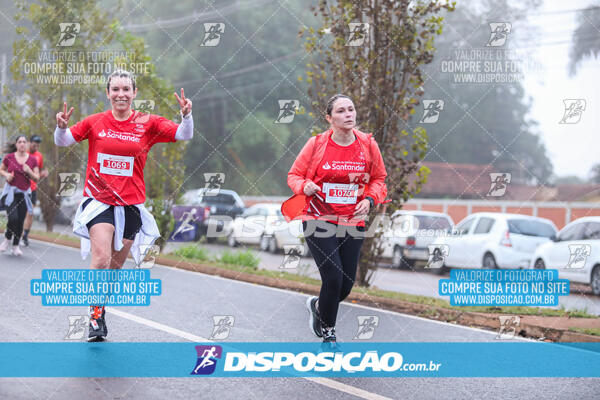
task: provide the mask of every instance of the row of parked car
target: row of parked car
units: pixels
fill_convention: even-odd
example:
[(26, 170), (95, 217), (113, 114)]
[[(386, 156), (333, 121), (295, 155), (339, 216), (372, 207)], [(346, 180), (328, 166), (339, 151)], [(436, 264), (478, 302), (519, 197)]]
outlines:
[[(516, 268), (558, 269), (561, 278), (590, 285), (594, 293), (600, 295), (600, 217), (588, 217), (577, 219), (558, 231), (553, 222), (545, 218), (516, 214), (485, 212), (471, 214), (455, 225), (449, 214), (436, 212), (399, 210), (393, 214), (377, 228), (383, 258), (389, 260), (394, 268), (412, 268), (430, 263), (434, 253), (443, 258), (439, 268), (432, 268), (436, 272), (442, 273), (448, 268)], [(226, 237), (229, 245), (248, 244), (258, 245), (262, 251), (278, 252), (289, 246), (301, 246), (304, 256), (309, 252), (304, 242), (301, 221), (286, 222), (281, 213), (280, 204), (259, 203), (245, 209), (242, 201), (234, 191), (220, 190), (218, 196), (206, 196), (205, 188), (187, 193), (184, 199), (186, 205), (176, 207), (203, 207), (206, 213), (198, 212), (199, 236), (205, 235), (210, 225), (215, 225), (220, 237)], [(226, 215), (230, 218), (214, 217)]]
[(518, 214), (483, 212), (471, 214), (454, 226), (450, 217), (446, 214), (420, 211), (398, 211), (399, 215), (411, 216), (421, 222), (415, 233), (405, 237), (384, 237), (384, 251), (383, 255), (392, 259), (392, 264), (397, 267), (411, 267), (417, 262), (430, 262), (433, 254), (437, 252), (443, 259), (441, 267), (433, 270), (443, 273), (447, 268), (466, 268), (543, 269), (550, 268), (559, 270), (559, 278), (590, 285), (595, 295), (600, 295), (600, 217), (587, 217), (576, 219), (559, 231), (551, 220), (543, 218)]

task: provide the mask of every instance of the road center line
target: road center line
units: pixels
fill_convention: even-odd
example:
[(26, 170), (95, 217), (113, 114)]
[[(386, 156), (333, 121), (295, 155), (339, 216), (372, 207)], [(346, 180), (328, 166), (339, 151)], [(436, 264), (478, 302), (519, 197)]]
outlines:
[[(182, 338), (194, 342), (213, 342), (206, 338), (165, 325), (127, 312), (121, 311), (111, 307), (106, 307), (106, 312), (129, 320)], [(329, 378), (309, 377), (301, 377), (312, 382), (318, 384), (368, 400), (393, 400), (390, 398), (386, 397), (351, 386)]]
[[(373, 307), (349, 302), (342, 302), (341, 305), (358, 308), (366, 309), (387, 314), (397, 315), (403, 317), (429, 323), (450, 327), (483, 333), (496, 336), (497, 332), (456, 324), (452, 324), (447, 322), (434, 320), (418, 316)], [(172, 270), (176, 270), (182, 273), (197, 274), (210, 278), (218, 280), (232, 281), (233, 280), (215, 275), (205, 274), (201, 272), (188, 270), (180, 268), (166, 266), (159, 264), (155, 264), (153, 268), (157, 267)], [(234, 280), (236, 283), (244, 285), (263, 288), (275, 291), (284, 292), (291, 295), (306, 297), (306, 294), (288, 290), (242, 281), (238, 281)], [(39, 243), (79, 252), (79, 249), (50, 242), (39, 241), (35, 241)], [(519, 337), (514, 339), (528, 341), (529, 339)]]

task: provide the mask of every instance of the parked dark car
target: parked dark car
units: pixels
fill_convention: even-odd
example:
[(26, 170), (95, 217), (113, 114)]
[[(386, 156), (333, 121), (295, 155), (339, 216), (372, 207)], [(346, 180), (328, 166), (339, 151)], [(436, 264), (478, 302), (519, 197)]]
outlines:
[[(229, 228), (225, 226), (224, 218), (218, 218), (224, 216), (232, 220), (239, 215), (245, 210), (245, 206), (239, 195), (235, 191), (222, 189), (217, 192), (211, 189), (200, 188), (200, 189), (190, 190), (183, 195), (181, 204), (173, 206), (173, 215), (176, 222), (175, 233), (179, 223), (183, 220), (188, 219), (188, 222), (193, 224), (195, 228), (194, 240), (198, 240), (207, 234), (209, 224), (215, 224), (218, 231)], [(212, 242), (216, 238), (208, 238), (207, 241)]]

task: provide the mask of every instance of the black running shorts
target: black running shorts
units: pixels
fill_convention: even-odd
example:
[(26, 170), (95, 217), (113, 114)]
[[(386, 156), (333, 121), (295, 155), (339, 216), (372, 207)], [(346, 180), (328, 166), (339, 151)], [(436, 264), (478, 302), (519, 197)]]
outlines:
[[(134, 240), (136, 235), (139, 231), (141, 229), (142, 223), (139, 209), (135, 206), (129, 205), (131, 206), (125, 206), (125, 223), (123, 237), (125, 239)], [(100, 223), (108, 223), (114, 226), (115, 225), (114, 206), (111, 206), (87, 223), (88, 230), (94, 225)], [(83, 203), (82, 210), (86, 207), (92, 199), (90, 198)]]

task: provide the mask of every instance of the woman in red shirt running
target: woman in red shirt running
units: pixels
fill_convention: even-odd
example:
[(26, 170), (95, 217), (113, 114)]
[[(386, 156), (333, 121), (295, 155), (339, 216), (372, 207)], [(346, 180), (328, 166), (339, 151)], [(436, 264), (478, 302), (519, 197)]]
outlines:
[[(68, 124), (73, 108), (68, 111), (66, 102), (63, 111), (56, 114), (57, 126), (54, 135), (57, 146), (68, 146), (88, 139), (89, 145), (84, 197), (75, 217), (73, 231), (82, 238), (82, 257), (86, 257), (91, 248), (91, 269), (121, 269), (130, 250), (137, 265), (143, 260), (141, 248), (152, 244), (160, 234), (154, 218), (144, 206), (145, 198), (145, 185), (143, 171), (147, 155), (152, 146), (158, 143), (193, 139), (192, 102), (186, 98), (181, 88), (181, 96), (175, 95), (181, 110), (182, 121), (179, 125), (160, 116), (141, 113), (130, 108), (137, 91), (134, 76), (125, 70), (117, 70), (108, 77), (106, 94), (112, 106), (110, 110), (89, 116), (68, 129)], [(90, 306), (90, 323), (88, 340), (102, 340), (107, 334), (104, 308), (103, 304)]]
[(19, 244), (25, 219), (27, 212), (33, 213), (33, 208), (31, 198), (31, 180), (37, 181), (40, 177), (36, 159), (27, 152), (29, 144), (26, 135), (19, 135), (13, 143), (8, 142), (4, 151), (7, 153), (0, 166), (0, 173), (6, 180), (0, 199), (6, 205), (8, 220), (5, 235), (5, 239), (0, 245), (0, 252), (6, 251), (12, 238), (12, 254), (19, 256), (23, 254), (19, 247)]
[(306, 195), (306, 200), (302, 213), (304, 236), (321, 274), (322, 284), (319, 297), (308, 298), (307, 305), (310, 314), (309, 323), (313, 332), (325, 342), (336, 342), (335, 327), (339, 305), (349, 294), (354, 283), (361, 246), (364, 240), (365, 219), (372, 206), (383, 202), (387, 193), (384, 181), (387, 176), (381, 154), (374, 138), (355, 129), (356, 111), (352, 101), (348, 96), (337, 94), (328, 101), (325, 117), (332, 127), (327, 131), (311, 138), (301, 151), (288, 174), (288, 184), (296, 195)]

